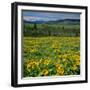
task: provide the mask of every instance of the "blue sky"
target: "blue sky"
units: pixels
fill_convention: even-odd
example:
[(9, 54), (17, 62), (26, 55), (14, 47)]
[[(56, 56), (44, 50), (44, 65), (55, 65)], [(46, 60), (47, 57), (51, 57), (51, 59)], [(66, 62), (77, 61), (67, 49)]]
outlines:
[(58, 12), (43, 12), (37, 11), (39, 12), (33, 11), (24, 11), (22, 12), (23, 16), (23, 20), (30, 21), (51, 21), (56, 20), (69, 19), (80, 19), (80, 13), (74, 13), (60, 12), (56, 13)]

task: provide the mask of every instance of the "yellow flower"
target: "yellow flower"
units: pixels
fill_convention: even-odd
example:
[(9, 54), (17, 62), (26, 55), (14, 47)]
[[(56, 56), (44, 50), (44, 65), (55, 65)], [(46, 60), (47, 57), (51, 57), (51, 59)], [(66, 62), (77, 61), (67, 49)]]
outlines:
[(49, 64), (51, 60), (46, 59), (45, 61), (44, 59), (44, 64), (48, 65)]
[(57, 68), (57, 73), (60, 75), (64, 75), (64, 69), (62, 68)]
[(38, 51), (37, 50), (37, 49), (34, 48), (29, 51), (33, 53)]
[(64, 70), (61, 66), (60, 64), (56, 64), (55, 67), (56, 65), (57, 73), (60, 75), (64, 75)]
[(80, 56), (78, 55), (76, 55), (76, 59), (77, 61), (80, 60)]
[(52, 48), (57, 49), (59, 48), (59, 45), (55, 43), (53, 45), (52, 43)]
[(78, 69), (76, 68), (78, 67), (74, 64), (72, 68), (74, 70)]
[(55, 64), (56, 68), (60, 69), (61, 67), (61, 65), (59, 64)]
[(63, 55), (63, 58), (66, 59), (67, 58), (67, 54)]
[(76, 65), (80, 65), (80, 61), (76, 61)]
[(75, 59), (76, 63), (74, 64), (79, 65), (80, 65), (80, 56), (79, 55), (75, 55)]
[(26, 65), (28, 71), (29, 71), (37, 66), (39, 64), (35, 61), (28, 61)]
[(65, 62), (66, 60), (64, 57), (63, 61)]
[(47, 69), (44, 69), (42, 72), (44, 76), (47, 76), (49, 72), (48, 71)]

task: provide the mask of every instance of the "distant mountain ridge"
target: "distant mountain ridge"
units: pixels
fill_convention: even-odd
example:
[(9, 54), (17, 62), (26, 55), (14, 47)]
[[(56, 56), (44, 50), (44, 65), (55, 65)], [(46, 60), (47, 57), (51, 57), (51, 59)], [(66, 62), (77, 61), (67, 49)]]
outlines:
[(47, 24), (45, 23), (49, 24), (52, 23), (50, 24), (55, 23), (79, 23), (80, 21), (80, 19), (61, 19), (63, 20), (59, 20), (47, 21), (42, 21), (44, 20), (40, 21), (39, 20), (35, 21), (28, 21), (24, 20), (24, 23), (29, 23), (36, 24), (34, 23), (39, 24)]

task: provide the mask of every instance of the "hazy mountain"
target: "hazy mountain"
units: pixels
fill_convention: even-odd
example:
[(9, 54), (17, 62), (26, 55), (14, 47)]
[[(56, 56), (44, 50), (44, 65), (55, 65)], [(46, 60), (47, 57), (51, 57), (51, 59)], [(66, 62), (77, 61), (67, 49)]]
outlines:
[(24, 23), (29, 23), (36, 24), (34, 23), (39, 24), (44, 24), (48, 23), (46, 24), (59, 23), (72, 23), (73, 24), (81, 22), (80, 21), (80, 19), (61, 19), (63, 20), (59, 20), (49, 21), (40, 20), (34, 21), (28, 21), (24, 20)]

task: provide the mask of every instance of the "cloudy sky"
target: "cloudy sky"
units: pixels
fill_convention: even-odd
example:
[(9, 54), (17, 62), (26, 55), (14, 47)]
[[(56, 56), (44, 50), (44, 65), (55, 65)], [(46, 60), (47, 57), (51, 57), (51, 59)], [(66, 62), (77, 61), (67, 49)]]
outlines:
[(55, 12), (43, 12), (37, 11), (39, 12), (33, 11), (24, 11), (22, 12), (23, 18), (23, 20), (30, 21), (51, 21), (56, 20), (69, 19), (80, 19), (80, 13), (68, 13), (64, 12), (66, 13), (62, 12), (57, 13)]

